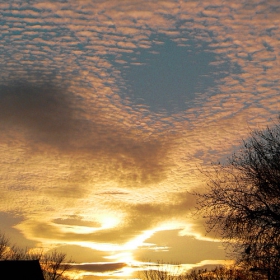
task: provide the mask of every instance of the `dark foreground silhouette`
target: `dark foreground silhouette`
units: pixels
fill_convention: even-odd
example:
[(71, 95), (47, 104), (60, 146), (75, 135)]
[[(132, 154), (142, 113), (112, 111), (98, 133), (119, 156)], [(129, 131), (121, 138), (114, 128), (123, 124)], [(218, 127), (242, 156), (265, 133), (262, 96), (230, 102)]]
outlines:
[(25, 280), (44, 280), (44, 278), (42, 270), (40, 265), (39, 260), (4, 260), (0, 262), (1, 279), (6, 280), (20, 280), (18, 279)]

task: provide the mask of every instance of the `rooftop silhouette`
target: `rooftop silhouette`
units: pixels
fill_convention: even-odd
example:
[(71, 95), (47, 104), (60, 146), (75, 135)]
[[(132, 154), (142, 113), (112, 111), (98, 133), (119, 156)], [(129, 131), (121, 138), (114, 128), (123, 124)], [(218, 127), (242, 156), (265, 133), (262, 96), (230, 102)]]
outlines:
[(6, 280), (19, 280), (17, 279), (26, 280), (44, 280), (44, 278), (42, 270), (40, 264), (38, 260), (5, 260), (0, 262), (1, 279)]

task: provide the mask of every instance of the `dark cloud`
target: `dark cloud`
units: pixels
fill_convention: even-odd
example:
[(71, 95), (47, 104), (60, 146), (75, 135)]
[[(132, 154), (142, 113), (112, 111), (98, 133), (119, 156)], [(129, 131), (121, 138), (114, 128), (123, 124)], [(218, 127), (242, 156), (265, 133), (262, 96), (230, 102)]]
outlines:
[(61, 146), (69, 143), (73, 129), (77, 126), (74, 115), (73, 105), (68, 93), (66, 87), (59, 87), (54, 84), (44, 83), (17, 82), (13, 81), (8, 85), (0, 85), (0, 121), (1, 125), (9, 129), (22, 131), (27, 138), (31, 141)]
[(121, 269), (126, 266), (128, 266), (124, 263), (89, 263), (87, 264), (75, 264), (73, 265), (73, 269), (84, 270), (84, 271), (95, 272), (100, 272), (115, 271)]
[(64, 218), (59, 218), (52, 221), (57, 224), (68, 225), (85, 226), (99, 227), (100, 225), (100, 223), (90, 221), (86, 221), (82, 219), (83, 218), (77, 215), (71, 215), (71, 216)]
[[(166, 178), (165, 172), (167, 167), (164, 162), (171, 145), (170, 139), (176, 137), (165, 132), (160, 134), (148, 135), (139, 129), (129, 129), (118, 120), (118, 115), (114, 118), (108, 116), (107, 111), (96, 101), (91, 103), (89, 108), (85, 109), (85, 104), (90, 100), (82, 100), (78, 98), (78, 92), (73, 93), (65, 86), (57, 81), (53, 83), (33, 82), (13, 82), (0, 86), (0, 125), (2, 129), (2, 142), (7, 142), (13, 139), (13, 143), (24, 143), (29, 149), (29, 153), (35, 153), (49, 151), (60, 154), (74, 155), (76, 159), (85, 159), (90, 167), (91, 161), (98, 162), (100, 168), (106, 171), (105, 178), (127, 184), (128, 181), (130, 186), (153, 183), (160, 181)], [(77, 184), (90, 179), (91, 172), (85, 172), (85, 166), (75, 167), (71, 174), (71, 183), (76, 182), (75, 189)], [(73, 191), (68, 192), (62, 191), (66, 195), (71, 195)], [(96, 96), (91, 97), (97, 100)]]

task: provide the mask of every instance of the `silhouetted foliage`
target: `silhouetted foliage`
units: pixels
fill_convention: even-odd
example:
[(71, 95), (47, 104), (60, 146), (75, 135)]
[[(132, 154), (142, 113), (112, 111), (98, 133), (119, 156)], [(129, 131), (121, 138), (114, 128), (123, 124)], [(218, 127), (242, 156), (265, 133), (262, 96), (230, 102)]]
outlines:
[[(256, 278), (252, 278), (252, 275), (249, 274), (244, 272), (243, 270), (234, 268), (227, 268), (223, 266), (221, 266), (215, 268), (211, 270), (203, 269), (197, 270), (193, 270), (189, 273), (186, 274), (183, 279), (188, 280), (257, 280)], [(258, 280), (260, 280), (259, 277)]]
[(154, 264), (150, 262), (148, 266), (143, 269), (140, 273), (139, 277), (140, 279), (149, 280), (174, 280), (178, 279), (179, 272), (180, 268), (180, 265), (176, 264), (166, 264), (161, 261), (158, 261), (158, 262)]
[(211, 171), (206, 173), (208, 180), (208, 193), (198, 194), (198, 199), (199, 209), (207, 220), (208, 231), (214, 230), (220, 233), (224, 240), (230, 241), (233, 247), (238, 254), (238, 260), (247, 267), (250, 266), (252, 271), (259, 275), (266, 275), (267, 279), (279, 279), (280, 271), (280, 124), (270, 128), (269, 127), (262, 131), (258, 130), (251, 133), (249, 139), (245, 141), (239, 151), (231, 156), (226, 164), (220, 164)]
[(7, 258), (8, 252), (9, 240), (4, 234), (0, 234), (0, 260), (5, 260)]
[(42, 255), (41, 259), (39, 259), (43, 272), (43, 273), (45, 280), (66, 280), (70, 278), (65, 275), (65, 272), (69, 271), (71, 268), (71, 260), (66, 260), (66, 254), (64, 253), (60, 253), (56, 251), (54, 251), (51, 253)]
[(178, 265), (176, 270), (176, 266), (168, 264), (162, 264), (158, 263), (158, 266), (155, 268), (153, 264), (151, 269), (146, 269), (142, 271), (139, 278), (143, 280), (264, 280), (268, 278), (260, 274), (257, 274), (247, 268), (243, 268), (238, 266), (230, 266), (232, 267), (221, 266), (211, 269), (201, 269), (193, 270), (187, 273), (183, 274), (179, 274), (180, 270), (180, 265)]
[(11, 244), (9, 239), (4, 234), (0, 234), (0, 260), (39, 260), (45, 280), (69, 280), (71, 279), (67, 276), (67, 272), (71, 269), (72, 260), (66, 260), (66, 254), (55, 251), (53, 251), (50, 253), (44, 253), (41, 249), (41, 251), (31, 252), (26, 248), (24, 249), (20, 248), (13, 244)]

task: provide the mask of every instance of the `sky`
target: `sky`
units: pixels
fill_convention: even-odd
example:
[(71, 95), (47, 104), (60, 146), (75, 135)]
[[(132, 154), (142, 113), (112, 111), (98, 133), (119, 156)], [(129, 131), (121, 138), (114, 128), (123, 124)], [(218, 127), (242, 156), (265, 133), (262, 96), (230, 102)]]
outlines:
[(251, 130), (263, 128), (274, 123), (279, 115), (280, 61), (280, 2), (276, 0), (197, 1), (169, 0), (107, 0), (15, 1), (0, 1), (0, 152), (0, 229), (17, 244), (31, 248), (58, 249), (74, 260), (78, 279), (133, 279), (137, 270), (158, 261), (162, 264), (181, 263), (183, 270), (226, 263), (228, 259), (220, 238), (214, 233), (206, 233), (203, 219), (193, 214), (196, 201), (192, 191), (205, 190), (206, 184), (202, 170), (208, 170), (218, 162), (224, 162), (248, 136)]

